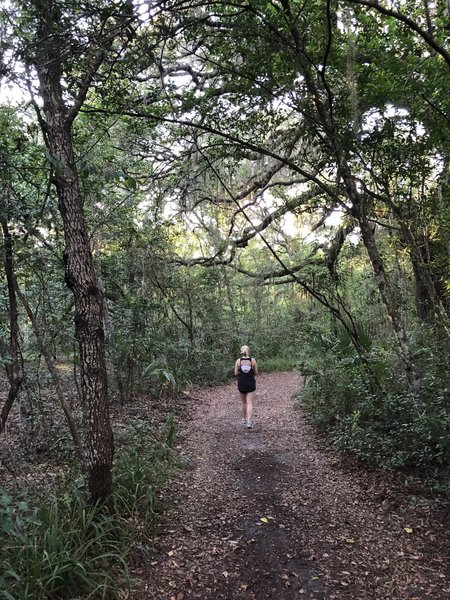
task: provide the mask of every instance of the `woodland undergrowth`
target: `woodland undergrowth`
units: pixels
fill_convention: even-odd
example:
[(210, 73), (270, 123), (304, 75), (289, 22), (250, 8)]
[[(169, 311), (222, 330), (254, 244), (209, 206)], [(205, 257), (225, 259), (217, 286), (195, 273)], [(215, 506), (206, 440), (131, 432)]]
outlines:
[(132, 561), (146, 561), (151, 550), (161, 504), (158, 499), (161, 490), (180, 465), (172, 449), (175, 431), (172, 414), (165, 423), (157, 426), (142, 418), (135, 418), (116, 432), (116, 460), (114, 468), (115, 489), (108, 506), (90, 506), (86, 504), (86, 491), (76, 463), (68, 464), (56, 479), (39, 488), (32, 486), (19, 492), (0, 488), (0, 562), (4, 568), (0, 580), (0, 598), (7, 600), (78, 598), (118, 598), (135, 584), (128, 575), (128, 564)]
[(364, 344), (366, 364), (356, 353), (345, 332), (337, 328), (334, 333), (312, 329), (304, 337), (300, 352), (299, 370), (305, 374), (305, 383), (297, 398), (317, 429), (322, 432), (341, 450), (350, 454), (362, 463), (397, 472), (403, 475), (406, 485), (421, 485), (433, 492), (449, 493), (450, 453), (450, 376), (446, 366), (450, 358), (444, 344), (435, 345), (425, 328), (416, 330), (414, 351), (417, 369), (421, 376), (416, 389), (411, 390), (405, 378), (399, 375), (402, 371), (398, 356), (389, 339), (379, 340), (362, 328), (360, 338)]

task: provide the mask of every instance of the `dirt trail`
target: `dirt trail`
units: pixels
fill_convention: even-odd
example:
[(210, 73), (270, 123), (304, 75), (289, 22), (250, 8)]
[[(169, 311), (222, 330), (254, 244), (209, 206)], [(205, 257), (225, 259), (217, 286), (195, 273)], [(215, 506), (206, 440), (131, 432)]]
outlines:
[(292, 398), (301, 382), (293, 373), (263, 375), (259, 377), (253, 430), (242, 428), (238, 395), (234, 384), (196, 392), (193, 404), (194, 418), (188, 422), (182, 448), (192, 461), (192, 469), (184, 473), (170, 491), (176, 501), (160, 528), (151, 567), (140, 574), (147, 582), (145, 591), (135, 598), (153, 600), (261, 600), (266, 599), (287, 600), (300, 598), (364, 600), (450, 598), (448, 526), (443, 509), (422, 498), (412, 497), (385, 475), (352, 468), (334, 451), (322, 447), (300, 411), (295, 410)]

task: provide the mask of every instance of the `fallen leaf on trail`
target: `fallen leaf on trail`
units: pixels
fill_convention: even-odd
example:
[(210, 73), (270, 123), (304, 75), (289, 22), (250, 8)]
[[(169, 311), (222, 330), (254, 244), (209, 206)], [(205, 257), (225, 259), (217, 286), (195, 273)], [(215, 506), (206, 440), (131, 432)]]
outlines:
[(169, 555), (167, 556), (172, 556), (174, 553), (173, 549), (172, 551), (171, 549), (167, 554)]
[(246, 590), (248, 589), (249, 585), (249, 584), (242, 583), (240, 586), (241, 589)]
[(265, 523), (268, 523), (268, 519), (267, 517), (264, 517), (260, 518), (260, 522), (261, 521)]
[(225, 571), (221, 574), (226, 578), (227, 578), (229, 574), (227, 571)]
[(314, 581), (319, 580), (319, 577), (317, 576), (311, 576), (311, 580)]
[(346, 543), (350, 544), (354, 544), (355, 542), (353, 538), (347, 538), (345, 539)]
[(413, 529), (408, 527), (406, 527), (405, 526), (404, 531), (409, 534), (413, 533)]

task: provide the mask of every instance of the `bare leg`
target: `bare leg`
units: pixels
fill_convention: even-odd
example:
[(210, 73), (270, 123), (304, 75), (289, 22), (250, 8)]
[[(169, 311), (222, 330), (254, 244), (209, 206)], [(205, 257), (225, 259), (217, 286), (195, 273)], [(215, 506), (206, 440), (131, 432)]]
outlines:
[(252, 414), (252, 409), (253, 401), (255, 397), (255, 393), (254, 391), (246, 394), (247, 398), (246, 397), (247, 415), (247, 421), (251, 422)]
[(240, 396), (242, 404), (242, 418), (245, 420), (247, 420), (247, 398), (248, 394), (240, 392)]

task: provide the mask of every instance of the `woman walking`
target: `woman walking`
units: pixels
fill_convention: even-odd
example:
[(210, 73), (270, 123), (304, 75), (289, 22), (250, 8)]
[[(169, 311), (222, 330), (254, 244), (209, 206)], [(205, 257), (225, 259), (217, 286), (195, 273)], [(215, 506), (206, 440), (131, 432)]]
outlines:
[(255, 376), (258, 372), (256, 360), (250, 356), (249, 347), (245, 345), (241, 347), (241, 352), (242, 356), (235, 361), (234, 375), (238, 377), (238, 388), (242, 404), (242, 424), (248, 428), (252, 428), (252, 406), (255, 395), (256, 385)]

